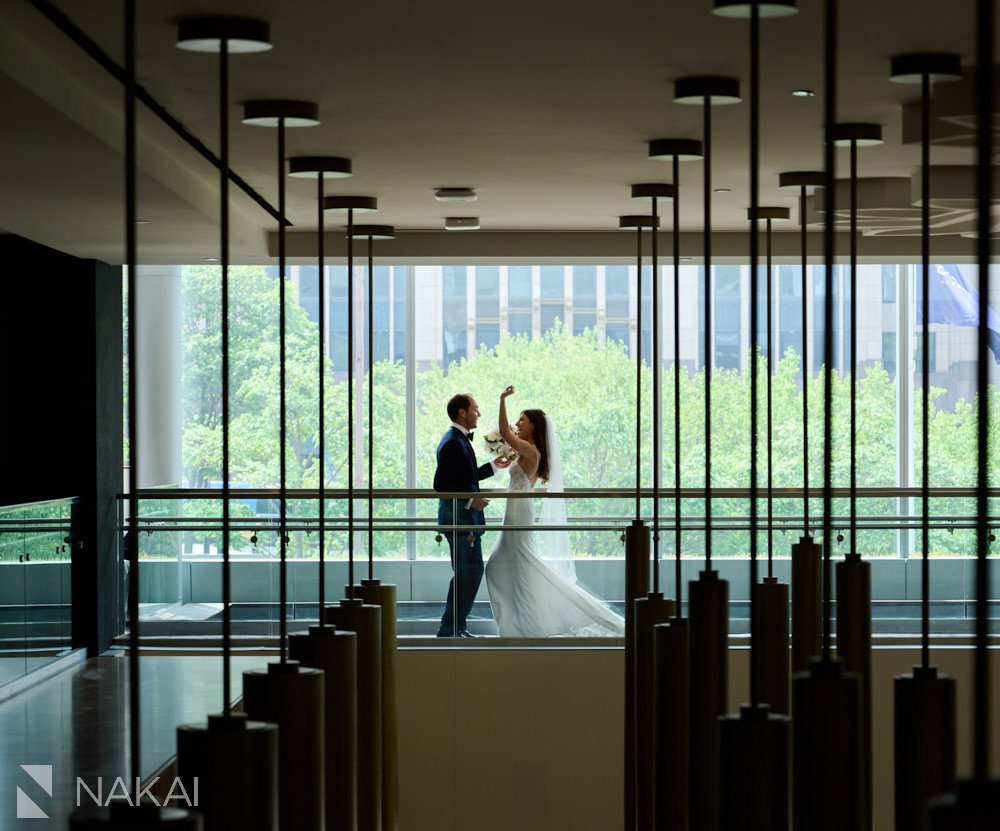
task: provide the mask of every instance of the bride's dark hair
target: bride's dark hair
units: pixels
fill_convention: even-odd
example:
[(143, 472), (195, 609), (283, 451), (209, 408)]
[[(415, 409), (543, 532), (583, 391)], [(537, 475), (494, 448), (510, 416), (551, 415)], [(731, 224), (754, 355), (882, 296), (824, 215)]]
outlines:
[(544, 411), (539, 409), (522, 410), (522, 414), (529, 420), (533, 427), (533, 438), (540, 455), (537, 473), (543, 482), (547, 483), (549, 475), (549, 464), (547, 440), (547, 417)]

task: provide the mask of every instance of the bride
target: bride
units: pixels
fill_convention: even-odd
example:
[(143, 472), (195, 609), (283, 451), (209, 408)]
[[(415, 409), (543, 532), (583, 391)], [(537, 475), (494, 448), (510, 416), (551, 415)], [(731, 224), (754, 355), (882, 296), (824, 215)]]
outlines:
[[(486, 577), (492, 611), (501, 637), (598, 636), (621, 636), (624, 632), (624, 620), (604, 603), (577, 585), (567, 531), (547, 531), (536, 535), (532, 530), (517, 530), (519, 526), (534, 526), (533, 500), (529, 498), (508, 498), (503, 526), (486, 566)], [(509, 426), (505, 401), (515, 390), (509, 385), (500, 396), (499, 430), (506, 443), (518, 454), (516, 462), (509, 467), (510, 492), (532, 492), (539, 478), (546, 483), (550, 493), (563, 491), (561, 463), (552, 420), (541, 410), (531, 409), (521, 412), (513, 431)], [(566, 525), (565, 499), (544, 499), (540, 518), (543, 524)]]

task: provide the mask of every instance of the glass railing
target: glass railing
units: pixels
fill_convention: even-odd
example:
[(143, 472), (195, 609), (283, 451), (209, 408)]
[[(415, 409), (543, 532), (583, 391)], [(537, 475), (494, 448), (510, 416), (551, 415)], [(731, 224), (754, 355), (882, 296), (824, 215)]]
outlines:
[(51, 662), (71, 650), (71, 567), (73, 498), (0, 508), (0, 688)]
[[(507, 499), (528, 499), (539, 517), (545, 493), (483, 492), (491, 501), (483, 528), (442, 520), (438, 516), (440, 494), (425, 490), (375, 490), (373, 516), (369, 522), (366, 491), (356, 491), (353, 543), (355, 583), (372, 575), (398, 586), (400, 635), (433, 636), (438, 632), (453, 572), (448, 540), (483, 532), (479, 540), (486, 569), (505, 530), (531, 535), (536, 548), (546, 550), (542, 535), (568, 535), (564, 558), (545, 564), (621, 616), (625, 597), (624, 531), (635, 519), (635, 491), (576, 489), (567, 491), (565, 525), (502, 524)], [(220, 633), (221, 629), (221, 504), (218, 491), (167, 489), (143, 492), (140, 499), (140, 607), (145, 637)], [(857, 546), (871, 563), (875, 632), (911, 635), (919, 631), (921, 582), (919, 490), (869, 487), (859, 491)], [(230, 544), (234, 633), (277, 635), (280, 563), (278, 500), (275, 490), (232, 490)], [(971, 576), (975, 545), (972, 490), (952, 488), (934, 490), (931, 503), (932, 613), (935, 633), (968, 633), (974, 598)], [(288, 499), (288, 616), (293, 630), (316, 620), (318, 612), (319, 504), (316, 490), (293, 490)], [(741, 635), (747, 627), (749, 588), (747, 490), (718, 488), (713, 491), (713, 565), (730, 584), (731, 632)], [(324, 523), (325, 597), (328, 604), (342, 597), (348, 578), (347, 500), (344, 490), (328, 490)], [(803, 533), (801, 490), (774, 489), (772, 574), (789, 582), (791, 547)], [(703, 565), (705, 533), (703, 489), (682, 489), (682, 582), (696, 578)], [(659, 532), (661, 591), (674, 597), (676, 528), (673, 491), (662, 490)], [(459, 572), (459, 579), (477, 583), (466, 627), (472, 635), (498, 635), (497, 600), (490, 597), (491, 580)], [(850, 548), (846, 489), (836, 489), (834, 505), (834, 557), (844, 556)], [(810, 524), (815, 538), (821, 538), (821, 491), (810, 492)], [(645, 489), (640, 505), (643, 521), (652, 526), (652, 493)], [(768, 532), (760, 530), (761, 577), (767, 574)], [(1000, 490), (991, 501), (994, 517), (1000, 507)], [(760, 500), (761, 529), (767, 506)], [(991, 613), (1000, 618), (996, 603)]]

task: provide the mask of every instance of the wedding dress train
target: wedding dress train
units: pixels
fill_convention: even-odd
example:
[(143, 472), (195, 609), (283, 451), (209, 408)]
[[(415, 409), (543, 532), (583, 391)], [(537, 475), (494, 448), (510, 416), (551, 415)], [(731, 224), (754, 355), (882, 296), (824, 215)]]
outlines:
[[(503, 529), (486, 564), (486, 577), (491, 607), (501, 637), (598, 636), (620, 636), (624, 634), (624, 620), (604, 603), (576, 584), (570, 562), (568, 574), (561, 573), (559, 564), (540, 555), (535, 540), (536, 533), (529, 530), (514, 530), (508, 526), (534, 526), (533, 500), (526, 498), (507, 499)], [(532, 492), (531, 479), (515, 464), (510, 467), (510, 491)]]

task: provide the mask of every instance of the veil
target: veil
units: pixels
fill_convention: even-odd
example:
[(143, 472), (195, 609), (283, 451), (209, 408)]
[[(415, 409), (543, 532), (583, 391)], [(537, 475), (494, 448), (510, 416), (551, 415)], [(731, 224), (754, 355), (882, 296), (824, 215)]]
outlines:
[[(576, 572), (570, 543), (569, 532), (565, 530), (545, 531), (535, 535), (535, 549), (549, 566), (570, 582), (576, 583)], [(545, 414), (549, 472), (547, 487), (547, 493), (565, 493), (560, 451), (552, 417)], [(566, 500), (562, 498), (544, 498), (539, 515), (539, 525), (560, 526), (564, 528), (567, 524)]]

